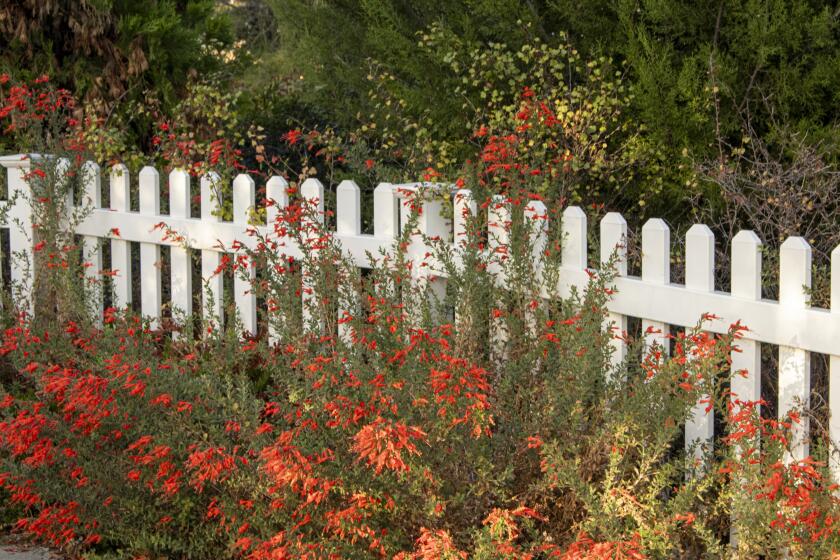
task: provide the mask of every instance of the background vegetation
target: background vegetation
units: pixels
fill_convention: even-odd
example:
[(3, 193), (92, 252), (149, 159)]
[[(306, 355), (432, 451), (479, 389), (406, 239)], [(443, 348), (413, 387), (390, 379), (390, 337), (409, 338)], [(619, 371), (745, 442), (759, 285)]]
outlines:
[[(199, 84), (218, 92), (216, 101), (241, 130), (260, 126), (260, 143), (243, 142), (249, 161), (265, 154), (290, 157), (281, 137), (290, 127), (333, 132), (344, 158), (339, 170), (368, 177), (370, 183), (398, 172), (402, 181), (417, 178), (430, 166), (452, 181), (463, 163), (480, 152), (473, 134), (485, 120), (498, 120), (498, 112), (516, 105), (525, 86), (545, 95), (597, 94), (616, 111), (595, 116), (593, 124), (623, 131), (609, 138), (609, 150), (622, 151), (620, 166), (633, 168), (632, 175), (619, 175), (621, 188), (633, 192), (619, 203), (627, 209), (683, 221), (690, 212), (686, 201), (699, 195), (720, 204), (719, 181), (705, 181), (710, 172), (743, 162), (743, 142), (760, 138), (773, 158), (786, 165), (799, 157), (790, 147), (793, 137), (833, 164), (837, 156), (836, 130), (840, 68), (837, 8), (830, 2), (724, 0), (707, 2), (627, 0), (599, 0), (583, 3), (554, 0), (455, 0), (450, 2), (387, 0), (313, 2), (309, 0), (202, 0), (123, 2), (116, 0), (85, 0), (81, 2), (14, 2), (0, 6), (0, 69), (21, 80), (47, 74), (127, 135), (116, 150), (154, 152), (149, 126), (156, 118), (176, 116)], [(588, 84), (590, 63), (616, 84)], [(546, 67), (546, 52), (563, 62)], [(370, 158), (377, 164), (372, 171), (362, 164)], [(604, 192), (588, 197), (602, 203)]]

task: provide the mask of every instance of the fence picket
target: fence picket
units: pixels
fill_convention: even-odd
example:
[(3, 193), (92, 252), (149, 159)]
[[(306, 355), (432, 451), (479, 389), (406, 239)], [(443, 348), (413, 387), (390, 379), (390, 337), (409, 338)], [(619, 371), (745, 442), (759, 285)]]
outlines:
[[(830, 355), (829, 384), (829, 409), (830, 413), (829, 430), (831, 444), (830, 448), (829, 463), (835, 483), (840, 481), (840, 349), (836, 355)], [(833, 314), (840, 314), (840, 244), (831, 252), (831, 292), (830, 309)]]
[(453, 241), (456, 247), (462, 246), (466, 241), (468, 220), (477, 214), (477, 205), (470, 190), (466, 189), (459, 189), (454, 196), (453, 231)]
[(487, 244), (490, 251), (490, 262), (487, 269), (497, 276), (496, 283), (501, 286), (506, 286), (507, 283), (503, 275), (504, 269), (502, 265), (507, 259), (507, 252), (510, 241), (510, 233), (511, 217), (509, 205), (505, 197), (496, 194), (492, 199), (488, 208), (488, 239)]
[[(120, 309), (130, 306), (132, 302), (132, 273), (130, 245), (128, 241), (120, 239), (119, 232), (111, 230), (111, 267), (114, 290), (114, 307)], [(130, 178), (128, 168), (122, 164), (117, 164), (111, 168), (110, 183), (110, 203), (111, 209), (120, 212), (130, 212)]]
[[(642, 228), (642, 280), (647, 283), (665, 285), (670, 284), (670, 229), (662, 219), (653, 218), (648, 220)], [(642, 331), (646, 347), (650, 348), (658, 344), (664, 357), (669, 354), (670, 341), (668, 337), (669, 333), (669, 325), (660, 321), (655, 321), (643, 318), (642, 323)]]
[[(171, 247), (170, 254), (171, 287), (170, 289), (171, 309), (173, 317), (177, 314), (182, 314), (186, 317), (192, 313), (193, 292), (192, 281), (192, 261), (188, 247), (183, 244)], [(169, 177), (169, 205), (171, 217), (185, 219), (190, 216), (190, 176), (184, 169), (177, 169), (170, 172)]]
[[(256, 268), (249, 256), (241, 252), (233, 257), (237, 259), (239, 269), (234, 276), (234, 296), (236, 308), (244, 330), (248, 334), (254, 336), (257, 331), (257, 319), (256, 296), (254, 290), (254, 284), (256, 277)], [(245, 174), (238, 174), (233, 183), (233, 223), (242, 225), (243, 235), (250, 222), (250, 214), (255, 205), (255, 182), (251, 177)]]
[[(455, 192), (453, 200), (453, 229), (454, 261), (459, 267), (463, 265), (463, 259), (464, 253), (467, 249), (468, 237), (468, 225), (470, 221), (474, 219), (477, 214), (477, 204), (470, 190), (466, 189), (461, 189)], [(461, 324), (461, 320), (464, 316), (463, 311), (465, 305), (464, 298), (459, 297), (455, 304), (453, 321), (457, 324)]]
[[(762, 254), (762, 242), (752, 231), (744, 230), (735, 235), (731, 243), (731, 293), (733, 297), (756, 301), (761, 299)], [(737, 349), (731, 353), (731, 379), (730, 384), (732, 401), (751, 402), (759, 401), (761, 397), (761, 348), (759, 342), (743, 338), (736, 341)]]
[[(535, 200), (528, 203), (525, 208), (525, 222), (529, 230), (529, 235), (531, 250), (531, 264), (533, 272), (533, 288), (537, 295), (534, 304), (539, 305), (542, 293), (545, 288), (544, 271), (545, 266), (544, 253), (548, 245), (549, 224), (548, 219), (548, 209), (542, 201)], [(536, 335), (538, 330), (536, 307), (526, 308), (525, 313), (526, 320), (531, 333)]]
[[(92, 236), (83, 236), (82, 240), (83, 248), (82, 256), (85, 276), (92, 309), (97, 325), (101, 322), (103, 307), (103, 299), (102, 286), (100, 280), (102, 269), (102, 250), (99, 238)], [(91, 212), (95, 209), (101, 208), (101, 182), (100, 167), (92, 162), (86, 162), (82, 172), (84, 181), (83, 191), (79, 206), (87, 208), (87, 212)]]
[[(419, 236), (417, 236), (417, 250), (414, 273), (430, 298), (437, 304), (442, 303), (446, 295), (446, 280), (439, 275), (439, 271), (435, 271), (430, 268), (430, 259), (426, 256), (433, 251), (425, 242), (424, 236), (434, 243), (441, 241), (449, 243), (451, 220), (444, 213), (443, 201), (436, 195), (423, 201), (422, 212), (419, 218)], [(440, 308), (436, 310), (435, 320), (439, 322), (448, 321), (441, 312)]]
[[(269, 232), (277, 234), (282, 226), (278, 221), (282, 210), (288, 206), (289, 199), (288, 192), (288, 184), (285, 179), (279, 176), (273, 176), (266, 182), (266, 213), (267, 225)], [(268, 341), (269, 345), (274, 345), (279, 341), (279, 337), (276, 324), (273, 323), (277, 318), (271, 317), (277, 311), (277, 303), (269, 299), (267, 305), (269, 317), (268, 322)], [(281, 245), (285, 244), (285, 240), (279, 239), (274, 240)]]
[[(142, 242), (140, 246), (140, 274), (143, 279), (140, 283), (141, 297), (141, 313), (150, 318), (152, 328), (159, 326), (162, 294), (162, 287), (160, 261), (160, 245), (153, 242)], [(141, 214), (157, 217), (160, 215), (160, 179), (157, 170), (146, 165), (139, 174), (139, 209)]]
[(587, 220), (586, 215), (581, 208), (574, 206), (570, 206), (563, 211), (562, 222), (562, 229), (563, 233), (562, 244), (562, 266), (565, 268), (572, 268), (582, 270), (587, 269)]
[[(736, 298), (754, 301), (760, 300), (762, 295), (761, 279), (762, 275), (762, 242), (753, 231), (741, 230), (731, 240), (731, 295)], [(758, 402), (761, 397), (761, 347), (758, 341), (742, 338), (734, 342), (735, 346), (731, 352), (730, 377), (730, 399), (733, 414), (737, 413), (741, 406), (737, 403)], [(735, 549), (738, 545), (738, 520), (733, 513), (730, 530), (730, 545)], [(760, 445), (758, 437), (741, 443), (742, 449)], [(761, 412), (757, 404), (757, 412)]]
[[(507, 287), (506, 270), (504, 264), (507, 259), (510, 240), (511, 211), (506, 198), (502, 196), (496, 195), (492, 199), (488, 208), (488, 238), (489, 260), (487, 270), (495, 276), (495, 282), (501, 288)], [(507, 322), (503, 316), (496, 316), (494, 310), (494, 316), (490, 318), (491, 324), (490, 343), (497, 359), (502, 359), (505, 354), (508, 339)], [(499, 311), (505, 312), (505, 298), (501, 298), (500, 305), (503, 308)]]
[[(201, 250), (201, 273), (203, 286), (202, 295), (202, 309), (205, 328), (222, 328), (224, 323), (223, 306), (223, 275), (218, 270), (221, 264), (221, 254), (218, 250), (205, 249)], [(217, 185), (221, 179), (215, 174), (208, 174), (200, 179), (201, 199), (201, 218), (203, 222), (212, 223), (220, 223), (221, 219), (219, 214), (220, 208), (220, 202), (215, 192)]]
[(546, 250), (548, 242), (548, 210), (545, 204), (541, 201), (530, 201), (525, 209), (526, 223), (530, 229), (531, 256), (537, 277), (541, 279), (541, 271), (544, 260), (544, 251)]
[[(324, 185), (318, 180), (310, 177), (301, 185), (301, 195), (308, 207), (305, 211), (303, 219), (305, 232), (310, 244), (319, 236), (317, 232), (324, 219)], [(304, 324), (309, 327), (316, 326), (316, 331), (320, 331), (323, 326), (323, 322), (317, 310), (318, 303), (314, 291), (313, 273), (306, 265), (303, 270), (302, 293), (302, 300)], [(310, 252), (314, 257), (317, 253), (317, 249)]]
[[(627, 276), (628, 271), (627, 258), (627, 223), (620, 213), (609, 212), (600, 221), (600, 261), (602, 265), (608, 263), (612, 260), (616, 277)], [(625, 360), (627, 353), (627, 345), (625, 339), (627, 328), (627, 316), (612, 312), (608, 312), (605, 321), (605, 329), (609, 329), (613, 332), (609, 343), (612, 347), (611, 362), (614, 368), (619, 367)]]
[(393, 185), (386, 183), (380, 183), (374, 190), (374, 233), (375, 237), (391, 240), (397, 237), (399, 220), (398, 215), (397, 198)]
[[(779, 302), (783, 310), (793, 312), (806, 308), (808, 297), (805, 290), (811, 287), (811, 248), (802, 237), (790, 237), (781, 245), (780, 256)], [(781, 345), (779, 349), (778, 400), (778, 415), (781, 420), (792, 410), (801, 406), (807, 407), (809, 403), (810, 387), (810, 353), (797, 347)], [(798, 422), (794, 422), (791, 429), (790, 453), (786, 455), (786, 461), (802, 460), (808, 453), (808, 441), (809, 423), (807, 415), (801, 414)]]
[[(361, 234), (361, 194), (358, 186), (354, 181), (345, 180), (340, 183), (336, 190), (336, 218), (337, 234), (345, 236), (357, 236)], [(352, 309), (347, 309), (348, 305), (342, 305), (339, 301), (338, 316), (338, 334), (340, 338), (349, 344), (351, 340), (351, 331), (347, 320), (352, 314)], [(343, 293), (340, 297), (348, 298), (353, 296), (348, 293)]]
[[(714, 291), (714, 269), (715, 265), (714, 236), (712, 232), (707, 226), (700, 224), (695, 224), (688, 231), (686, 235), (686, 261), (685, 282), (686, 288), (697, 291), (710, 292)], [(714, 415), (710, 405), (709, 394), (705, 393), (700, 396), (691, 411), (691, 418), (687, 419), (685, 442), (686, 452), (693, 452), (694, 459), (699, 462), (712, 445), (714, 430)]]
[(2, 162), (7, 171), (7, 191), (9, 199), (15, 203), (8, 210), (10, 251), (10, 276), (12, 295), (14, 299), (26, 303), (24, 309), (32, 313), (32, 283), (34, 279), (34, 254), (33, 250), (34, 240), (34, 232), (32, 226), (31, 197), (29, 186), (25, 177), (30, 170), (31, 160), (29, 156), (18, 155), (5, 157)]
[(357, 184), (353, 181), (345, 180), (338, 185), (336, 191), (336, 220), (337, 232), (339, 235), (356, 236), (361, 234), (361, 213), (360, 190)]

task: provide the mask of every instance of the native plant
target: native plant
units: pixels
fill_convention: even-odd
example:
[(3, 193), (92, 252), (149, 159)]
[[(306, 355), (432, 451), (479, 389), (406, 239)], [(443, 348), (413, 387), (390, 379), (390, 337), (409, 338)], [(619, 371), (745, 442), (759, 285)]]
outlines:
[[(0, 348), (4, 368), (0, 402), (0, 483), (18, 519), (15, 529), (77, 555), (92, 557), (198, 558), (393, 558), (408, 559), (757, 557), (792, 553), (798, 557), (825, 557), (838, 547), (838, 506), (824, 464), (812, 457), (793, 462), (787, 452), (791, 426), (806, 410), (779, 421), (760, 418), (760, 402), (743, 402), (729, 392), (729, 356), (744, 331), (737, 323), (725, 334), (708, 333), (703, 322), (668, 339), (668, 348), (616, 331), (604, 324), (613, 281), (609, 266), (592, 274), (587, 286), (569, 290), (561, 280), (560, 214), (526, 187), (519, 169), (481, 169), (465, 181), (478, 211), (465, 213), (457, 237), (422, 231), (425, 213), (451, 207), (452, 191), (440, 185), (397, 193), (406, 217), (395, 243), (368, 257), (364, 273), (337, 240), (318, 204), (290, 187), (288, 205), (268, 208), (276, 219), (248, 250), (242, 247), (221, 266), (247, 278), (257, 268), (253, 289), (268, 309), (260, 336), (241, 336), (235, 319), (180, 328), (177, 337), (126, 310), (106, 309), (104, 314), (28, 314), (26, 302), (4, 308), (6, 324)], [(710, 449), (684, 444), (684, 426), (697, 403), (723, 420), (725, 432)], [(35, 269), (59, 291), (85, 277), (80, 247), (67, 246), (67, 265)], [(37, 219), (55, 214), (55, 197), (34, 198)], [(47, 247), (69, 231), (39, 226)], [(616, 336), (630, 344), (626, 361), (613, 359)], [(28, 181), (63, 181), (60, 174), (30, 175)], [(737, 549), (728, 547), (731, 527), (739, 534)]]

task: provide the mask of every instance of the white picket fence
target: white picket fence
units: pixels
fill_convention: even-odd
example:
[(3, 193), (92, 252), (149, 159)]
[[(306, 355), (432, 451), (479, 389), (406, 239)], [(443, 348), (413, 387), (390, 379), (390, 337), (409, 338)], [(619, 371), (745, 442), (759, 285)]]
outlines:
[[(736, 320), (749, 327), (732, 358), (732, 372), (747, 370), (748, 376), (732, 375), (731, 390), (740, 400), (757, 400), (761, 397), (760, 344), (779, 345), (778, 412), (781, 417), (797, 406), (808, 404), (810, 389), (810, 352), (830, 355), (830, 434), (833, 442), (840, 442), (840, 371), (840, 246), (832, 252), (831, 310), (809, 307), (805, 288), (811, 284), (811, 247), (802, 237), (791, 237), (780, 247), (779, 302), (761, 298), (762, 243), (752, 231), (741, 231), (731, 242), (731, 293), (714, 287), (714, 237), (708, 226), (697, 224), (686, 233), (685, 284), (671, 283), (670, 232), (664, 220), (652, 219), (642, 226), (642, 277), (628, 276), (626, 254), (627, 224), (620, 214), (610, 212), (600, 222), (600, 262), (605, 262), (619, 249), (618, 276), (614, 282), (616, 291), (608, 305), (610, 320), (624, 332), (628, 317), (640, 318), (648, 341), (664, 341), (670, 325), (693, 327), (706, 312), (718, 317), (707, 324), (710, 331), (724, 333)], [(190, 217), (190, 176), (178, 170), (169, 173), (169, 215), (160, 214), (160, 173), (148, 166), (139, 173), (139, 212), (130, 211), (130, 174), (124, 166), (115, 166), (110, 173), (110, 208), (101, 208), (100, 171), (94, 165), (83, 198), (93, 209), (76, 230), (85, 239), (87, 274), (97, 276), (103, 265), (98, 239), (109, 239), (116, 307), (130, 305), (132, 274), (141, 274), (141, 311), (154, 320), (160, 319), (162, 303), (160, 246), (171, 246), (171, 307), (192, 313), (191, 259), (183, 244), (201, 252), (201, 276), (212, 296), (201, 311), (222, 319), (222, 277), (214, 274), (225, 251), (237, 242), (252, 249), (257, 240), (244, 232), (251, 227), (265, 232), (267, 225), (249, 225), (250, 211), (255, 206), (255, 180), (242, 174), (232, 182), (233, 221), (228, 223), (218, 218), (210, 179), (201, 179), (201, 217)], [(401, 223), (406, 223), (409, 210), (400, 201), (403, 192), (423, 186), (380, 184), (374, 191), (373, 235), (362, 235), (360, 191), (356, 184), (345, 180), (336, 188), (336, 238), (359, 267), (370, 267), (367, 255), (392, 246)], [(561, 293), (588, 285), (587, 267), (600, 265), (588, 262), (586, 214), (578, 207), (568, 207), (563, 214)], [(456, 239), (465, 231), (465, 212), (476, 212), (476, 204), (467, 190), (455, 192), (452, 220), (441, 217), (441, 201), (426, 201), (418, 228), (427, 235)], [(235, 278), (235, 306), (245, 329), (255, 334), (257, 328), (257, 302), (247, 279)], [(713, 441), (713, 416), (700, 401), (686, 430), (686, 445)], [(24, 174), (30, 162), (18, 155), (0, 157), (8, 173), (8, 193), (27, 190)], [(489, 208), (488, 232), (491, 243), (504, 243), (510, 208), (498, 203)], [(288, 203), (286, 180), (275, 176), (266, 182), (266, 198), (281, 207)], [(12, 250), (32, 254), (31, 235), (7, 224)], [(311, 178), (301, 185), (301, 195), (316, 202), (323, 212), (324, 186)], [(806, 418), (796, 429), (792, 458), (801, 458), (808, 454)], [(31, 228), (31, 217), (23, 197), (9, 211), (9, 220)], [(140, 243), (140, 271), (132, 270), (130, 242)], [(183, 241), (161, 239), (160, 221), (183, 237)], [(548, 217), (541, 202), (532, 202), (524, 211)], [(12, 262), (12, 283), (22, 283), (25, 272)], [(418, 236), (412, 244), (412, 252), (420, 259), (426, 250)], [(832, 452), (831, 467), (840, 481), (840, 453)], [(627, 346), (616, 338), (615, 360), (624, 359)], [(267, 206), (267, 223), (273, 223), (277, 206)], [(293, 257), (301, 254), (292, 243), (284, 250)], [(213, 300), (215, 308), (205, 308)]]

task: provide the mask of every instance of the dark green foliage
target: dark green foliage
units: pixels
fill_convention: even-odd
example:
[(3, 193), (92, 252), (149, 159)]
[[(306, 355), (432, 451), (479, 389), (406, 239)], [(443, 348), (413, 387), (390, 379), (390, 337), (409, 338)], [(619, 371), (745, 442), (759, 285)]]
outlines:
[(563, 36), (587, 58), (605, 55), (620, 69), (623, 63), (635, 97), (629, 109), (646, 139), (659, 147), (660, 157), (650, 160), (651, 174), (661, 176), (680, 192), (691, 178), (690, 166), (674, 171), (681, 159), (707, 160), (723, 158), (723, 142), (738, 143), (746, 123), (771, 141), (781, 125), (808, 133), (812, 139), (831, 140), (837, 115), (837, 93), (840, 89), (840, 51), (837, 12), (830, 2), (777, 0), (732, 0), (693, 2), (682, 0), (630, 0), (554, 1), (485, 0), (423, 1), (379, 0), (314, 2), (310, 0), (267, 0), (274, 10), (280, 29), (281, 45), (288, 71), (303, 75), (308, 99), (327, 109), (333, 121), (347, 125), (365, 121), (370, 110), (370, 76), (385, 71), (397, 79), (390, 84), (407, 103), (408, 111), (437, 123), (430, 132), (443, 142), (464, 134), (463, 99), (450, 95), (458, 77), (445, 54), (417, 48), (418, 35), (433, 25), (457, 37), (465, 48), (501, 41), (513, 51), (539, 38), (550, 46), (564, 43)]
[(58, 0), (26, 0), (0, 4), (0, 70), (19, 80), (29, 80), (46, 73), (56, 85), (71, 90), (80, 99), (97, 105), (102, 113), (114, 116), (133, 109), (133, 103), (153, 97), (164, 111), (171, 109), (185, 92), (188, 80), (220, 70), (222, 63), (221, 52), (230, 48), (233, 38), (229, 18), (218, 11), (216, 0), (88, 0), (69, 2)]

